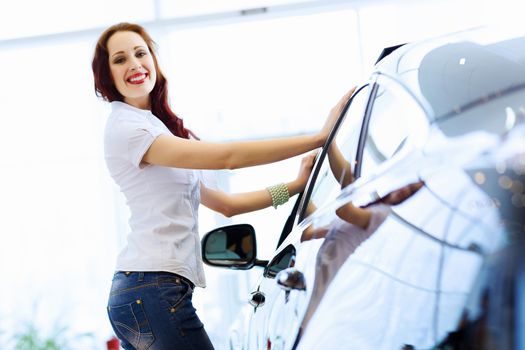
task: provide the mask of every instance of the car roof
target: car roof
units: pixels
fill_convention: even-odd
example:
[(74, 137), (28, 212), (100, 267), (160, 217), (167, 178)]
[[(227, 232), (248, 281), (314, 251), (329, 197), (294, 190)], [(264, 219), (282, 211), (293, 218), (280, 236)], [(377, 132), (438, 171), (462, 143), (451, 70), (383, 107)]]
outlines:
[(487, 106), (498, 101), (509, 102), (504, 98), (525, 89), (525, 31), (518, 32), (490, 27), (484, 27), (412, 44), (403, 45), (376, 64), (374, 73), (378, 75), (386, 75), (395, 80), (407, 90), (420, 103), (427, 107), (428, 117), (432, 121), (454, 117), (483, 105), (487, 108), (499, 108)]

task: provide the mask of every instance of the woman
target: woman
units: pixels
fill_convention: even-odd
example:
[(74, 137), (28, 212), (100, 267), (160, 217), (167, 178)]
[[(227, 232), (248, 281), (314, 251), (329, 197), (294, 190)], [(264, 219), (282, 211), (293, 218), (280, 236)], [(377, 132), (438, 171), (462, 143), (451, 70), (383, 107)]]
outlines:
[(153, 49), (155, 44), (144, 29), (136, 24), (120, 23), (109, 28), (103, 33), (97, 43), (92, 64), (96, 93), (113, 106), (105, 130), (105, 158), (110, 174), (126, 197), (131, 212), (130, 223), (131, 230), (127, 245), (119, 255), (108, 304), (108, 312), (111, 324), (125, 349), (213, 349), (212, 345), (191, 303), (194, 286), (205, 287), (197, 225), (197, 208), (199, 203), (228, 217), (284, 203), (287, 199), (303, 190), (313, 164), (313, 156), (304, 157), (297, 180), (249, 193), (228, 194), (207, 185), (198, 169), (233, 169), (274, 162), (298, 155), (322, 146), (336, 119), (353, 91), (348, 92), (332, 110), (322, 130), (317, 134), (262, 141), (221, 143), (200, 142), (171, 110), (168, 103), (167, 82), (159, 68)]

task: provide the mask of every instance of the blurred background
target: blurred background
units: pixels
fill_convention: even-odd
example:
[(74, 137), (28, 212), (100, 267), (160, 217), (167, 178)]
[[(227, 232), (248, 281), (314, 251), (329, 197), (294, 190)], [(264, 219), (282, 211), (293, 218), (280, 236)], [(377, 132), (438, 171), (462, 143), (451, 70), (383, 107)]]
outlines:
[[(218, 142), (295, 135), (318, 130), (331, 108), (346, 91), (366, 78), (382, 48), (488, 24), (521, 25), (523, 9), (520, 0), (389, 0), (344, 1), (340, 0), (111, 0), (70, 1), (2, 0), (0, 16), (0, 64), (3, 81), (0, 88), (2, 114), (0, 132), (0, 233), (0, 349), (15, 349), (23, 339), (54, 340), (64, 349), (106, 349), (106, 342), (113, 334), (106, 313), (106, 303), (116, 257), (126, 240), (129, 213), (122, 196), (106, 170), (102, 146), (103, 128), (111, 107), (95, 97), (91, 69), (91, 59), (97, 38), (106, 27), (120, 21), (137, 22), (147, 29), (158, 44), (160, 64), (170, 84), (171, 105), (187, 126), (203, 139)], [(246, 303), (257, 271), (235, 272), (206, 267), (208, 287), (194, 292), (195, 305), (217, 349), (228, 349), (228, 331), (242, 305)], [(200, 212), (200, 230), (202, 234), (216, 227), (232, 223), (251, 223), (258, 233), (259, 257), (263, 259), (271, 255), (293, 201), (286, 205), (228, 219), (203, 208)], [(270, 165), (219, 173), (221, 188), (235, 192), (254, 190), (295, 178), (301, 157)]]

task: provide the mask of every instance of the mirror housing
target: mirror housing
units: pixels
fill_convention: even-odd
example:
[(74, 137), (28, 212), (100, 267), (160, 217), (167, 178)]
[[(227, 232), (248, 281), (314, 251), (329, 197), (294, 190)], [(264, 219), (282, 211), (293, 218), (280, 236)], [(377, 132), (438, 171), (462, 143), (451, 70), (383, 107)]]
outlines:
[(205, 264), (212, 266), (241, 270), (247, 270), (262, 263), (256, 259), (257, 253), (255, 231), (251, 225), (247, 224), (238, 224), (218, 228), (206, 233), (202, 239), (202, 259)]

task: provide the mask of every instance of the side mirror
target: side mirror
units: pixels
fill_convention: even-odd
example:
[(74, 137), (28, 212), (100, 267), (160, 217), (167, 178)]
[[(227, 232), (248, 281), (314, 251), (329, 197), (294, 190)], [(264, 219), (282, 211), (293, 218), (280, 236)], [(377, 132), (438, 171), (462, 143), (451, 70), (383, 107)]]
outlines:
[(254, 228), (248, 224), (240, 224), (217, 228), (207, 233), (202, 239), (202, 258), (204, 263), (211, 266), (226, 267), (232, 269), (246, 270), (251, 268), (259, 262), (256, 259), (256, 241)]

